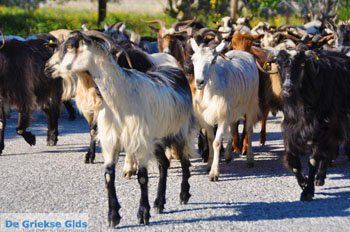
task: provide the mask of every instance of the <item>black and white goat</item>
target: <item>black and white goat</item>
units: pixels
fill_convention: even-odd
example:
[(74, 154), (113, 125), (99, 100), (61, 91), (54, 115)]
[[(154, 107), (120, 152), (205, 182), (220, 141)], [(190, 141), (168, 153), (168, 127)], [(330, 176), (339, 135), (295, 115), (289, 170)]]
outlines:
[(62, 73), (74, 73), (89, 72), (100, 91), (103, 99), (97, 122), (99, 130), (98, 135), (101, 145), (106, 167), (105, 178), (108, 195), (109, 204), (108, 221), (111, 226), (117, 225), (121, 218), (119, 214), (120, 205), (117, 199), (115, 187), (115, 165), (118, 159), (120, 150), (124, 148), (126, 153), (135, 155), (139, 162), (138, 179), (141, 189), (140, 207), (137, 215), (140, 223), (148, 224), (150, 216), (150, 207), (148, 199), (148, 176), (147, 167), (150, 159), (155, 156), (159, 162), (160, 178), (157, 197), (153, 206), (160, 212), (164, 210), (165, 199), (166, 179), (169, 162), (164, 153), (164, 146), (172, 143), (176, 145), (181, 158), (181, 163), (183, 170), (183, 180), (181, 185), (180, 202), (187, 203), (190, 197), (188, 180), (190, 176), (189, 167), (189, 155), (196, 151), (191, 140), (193, 120), (194, 120), (191, 93), (186, 78), (181, 70), (171, 67), (160, 67), (151, 72), (143, 73), (133, 70), (124, 69), (119, 66), (112, 55), (113, 43), (108, 37), (101, 33), (96, 32), (88, 36), (80, 32), (75, 32), (62, 44), (48, 62), (46, 67), (47, 71), (52, 71), (54, 76), (58, 76)]
[[(327, 166), (338, 149), (338, 145), (346, 140), (349, 136), (350, 114), (350, 94), (349, 90), (350, 86), (350, 58), (338, 52), (328, 51), (323, 51), (317, 55), (310, 52), (296, 51), (280, 51), (277, 56), (277, 61), (282, 81), (282, 94), (284, 102), (284, 119), (282, 125), (282, 130), (285, 147), (285, 161), (288, 167), (291, 168), (302, 190), (301, 201), (310, 201), (314, 198), (315, 185), (320, 186), (324, 185), (326, 174)], [(310, 154), (309, 165), (309, 176), (306, 178), (303, 174), (300, 156), (306, 154)]]
[(21, 135), (29, 145), (35, 145), (36, 141), (35, 135), (26, 130), (30, 124), (32, 113), (39, 107), (45, 114), (48, 120), (47, 143), (48, 146), (55, 146), (58, 140), (58, 120), (60, 113), (62, 90), (62, 78), (54, 79), (44, 74), (44, 69), (46, 61), (51, 57), (52, 53), (50, 49), (45, 46), (46, 40), (39, 40), (19, 41), (15, 39), (7, 41), (3, 40), (0, 49), (0, 155), (4, 148), (4, 132), (6, 124), (6, 118), (4, 105), (8, 104), (19, 112), (18, 123), (16, 129), (17, 134)]

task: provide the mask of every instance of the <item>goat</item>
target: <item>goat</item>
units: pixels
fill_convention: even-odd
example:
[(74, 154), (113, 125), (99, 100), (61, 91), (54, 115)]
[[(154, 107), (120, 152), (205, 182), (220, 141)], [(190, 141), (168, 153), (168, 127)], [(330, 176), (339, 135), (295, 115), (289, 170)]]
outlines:
[[(223, 42), (214, 49), (207, 47), (199, 46), (194, 39), (190, 39), (191, 45), (194, 52), (192, 57), (196, 90), (194, 101), (194, 109), (196, 117), (201, 127), (206, 129), (208, 136), (209, 152), (208, 171), (210, 168), (210, 180), (214, 181), (218, 180), (219, 172), (219, 155), (222, 144), (222, 139), (225, 134), (229, 135), (228, 128), (232, 130), (233, 124), (237, 122), (243, 115), (247, 115), (246, 123), (247, 125), (248, 141), (247, 164), (251, 166), (254, 160), (251, 143), (253, 125), (257, 120), (260, 113), (258, 103), (258, 90), (259, 86), (258, 70), (253, 56), (247, 52), (239, 51), (230, 51), (224, 55), (231, 60), (225, 59), (218, 54), (225, 48)], [(226, 149), (225, 154), (225, 158), (230, 159), (232, 149)], [(214, 139), (213, 127), (217, 124), (218, 128)], [(232, 143), (232, 137), (229, 141)]]
[[(280, 81), (281, 83), (280, 77), (278, 73), (272, 73), (273, 71), (268, 73), (264, 70), (259, 70), (259, 105), (261, 112), (261, 128), (259, 141), (264, 146), (266, 139), (266, 121), (270, 110), (275, 113), (283, 110), (283, 103), (281, 87)], [(261, 67), (263, 67), (267, 61), (269, 56), (268, 52), (260, 48), (253, 46), (253, 41), (259, 39), (260, 35), (253, 36), (246, 33), (235, 32), (231, 40), (231, 47), (235, 50), (239, 50), (246, 51), (252, 54), (256, 59), (257, 64)], [(239, 133), (235, 133), (234, 142), (233, 146), (235, 151), (239, 153), (242, 146), (239, 142), (239, 137), (236, 135)], [(243, 155), (246, 152), (247, 148), (246, 139), (242, 151)]]
[(40, 108), (45, 113), (48, 122), (47, 141), (47, 146), (55, 146), (58, 140), (58, 119), (60, 114), (60, 110), (62, 91), (62, 79), (60, 78), (54, 80), (43, 73), (46, 61), (51, 57), (52, 53), (50, 49), (45, 46), (46, 40), (39, 40), (19, 41), (15, 39), (7, 41), (3, 39), (0, 50), (0, 88), (1, 92), (0, 99), (0, 155), (4, 148), (4, 132), (6, 124), (6, 117), (4, 109), (4, 105), (8, 104), (13, 107), (19, 112), (18, 123), (16, 129), (17, 134), (21, 135), (25, 140), (31, 146), (36, 144), (36, 139), (34, 135), (26, 130), (30, 124), (32, 114), (36, 108)]
[(179, 32), (178, 27), (186, 28), (194, 22), (194, 18), (193, 20), (189, 20), (187, 21), (174, 23), (171, 28), (166, 28), (165, 23), (165, 22), (161, 20), (145, 21), (148, 23), (159, 23), (160, 27), (159, 29), (151, 26), (149, 26), (151, 30), (157, 32), (157, 36), (158, 48), (159, 52), (163, 52), (165, 53), (172, 54), (179, 63), (182, 68), (184, 65), (184, 47), (183, 43), (184, 39), (181, 39), (182, 35), (178, 35), (177, 32)]
[(167, 168), (170, 164), (164, 153), (164, 145), (171, 142), (175, 144), (180, 155), (180, 160), (183, 171), (183, 179), (181, 187), (180, 201), (186, 204), (190, 197), (188, 180), (190, 175), (189, 168), (189, 155), (195, 151), (191, 139), (192, 127), (194, 120), (191, 93), (186, 79), (181, 70), (171, 67), (160, 67), (151, 72), (143, 73), (133, 70), (123, 69), (116, 63), (112, 55), (114, 48), (112, 40), (104, 34), (96, 32), (87, 33), (75, 32), (62, 44), (48, 62), (45, 70), (52, 72), (54, 76), (58, 76), (62, 73), (75, 73), (88, 72), (100, 90), (103, 100), (97, 121), (98, 129), (98, 137), (101, 143), (102, 151), (105, 161), (105, 180), (108, 194), (109, 206), (108, 219), (109, 225), (113, 227), (119, 223), (121, 218), (119, 214), (120, 205), (117, 199), (115, 187), (115, 164), (118, 160), (119, 152), (123, 147), (127, 154), (135, 154), (139, 162), (138, 179), (141, 190), (140, 206), (137, 214), (139, 223), (149, 224), (150, 210), (147, 185), (148, 181), (147, 167), (149, 161), (154, 155), (159, 162), (160, 178), (157, 197), (154, 206), (160, 212), (164, 210)]
[[(280, 51), (277, 56), (277, 62), (282, 80), (282, 93), (284, 104), (284, 119), (282, 123), (282, 131), (285, 148), (284, 162), (292, 170), (302, 190), (301, 197), (301, 201), (310, 201), (314, 198), (315, 187), (324, 185), (326, 176), (327, 166), (333, 158), (334, 153), (337, 149), (339, 144), (348, 138), (350, 121), (349, 115), (350, 111), (350, 93), (348, 90), (350, 86), (350, 58), (338, 52), (330, 51), (322, 51), (318, 54), (309, 54), (312, 52), (296, 51)], [(309, 160), (309, 175), (307, 178), (303, 175), (300, 155), (311, 154)]]

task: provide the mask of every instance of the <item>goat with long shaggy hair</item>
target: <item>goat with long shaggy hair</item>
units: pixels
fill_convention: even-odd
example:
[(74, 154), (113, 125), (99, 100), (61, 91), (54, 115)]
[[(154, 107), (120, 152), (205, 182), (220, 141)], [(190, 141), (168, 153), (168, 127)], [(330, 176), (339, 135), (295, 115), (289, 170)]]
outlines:
[(181, 186), (180, 199), (182, 203), (187, 203), (190, 197), (188, 180), (190, 175), (189, 168), (189, 155), (195, 153), (195, 149), (191, 139), (192, 131), (191, 126), (194, 120), (191, 93), (186, 78), (181, 70), (171, 67), (160, 67), (151, 72), (143, 73), (133, 70), (123, 69), (116, 63), (112, 55), (113, 41), (101, 33), (95, 32), (89, 35), (79, 32), (75, 32), (61, 45), (49, 61), (46, 68), (48, 71), (52, 70), (54, 76), (58, 76), (62, 73), (74, 73), (89, 72), (101, 93), (103, 100), (97, 121), (98, 129), (98, 137), (101, 143), (106, 168), (105, 177), (109, 203), (108, 221), (111, 226), (117, 225), (121, 218), (119, 214), (120, 205), (117, 199), (115, 187), (115, 167), (120, 151), (124, 148), (126, 153), (135, 155), (139, 162), (138, 179), (141, 189), (140, 207), (137, 215), (140, 223), (148, 224), (150, 216), (150, 207), (148, 199), (148, 173), (147, 168), (149, 160), (153, 157), (157, 158), (159, 164), (160, 178), (157, 197), (154, 206), (159, 212), (163, 212), (165, 201), (166, 177), (169, 164), (164, 152), (165, 145), (176, 144), (183, 170), (183, 180)]
[[(261, 128), (259, 141), (263, 146), (266, 141), (266, 123), (269, 112), (271, 111), (275, 113), (283, 110), (283, 103), (281, 87), (281, 80), (279, 73), (274, 71), (267, 71), (262, 68), (268, 62), (269, 52), (258, 47), (253, 46), (253, 42), (261, 37), (260, 35), (253, 36), (246, 33), (235, 32), (231, 39), (231, 47), (236, 50), (240, 50), (250, 52), (255, 58), (259, 69), (259, 105), (261, 112)], [(239, 151), (241, 148), (243, 155), (247, 149), (247, 145), (246, 143), (242, 145), (237, 132), (235, 133), (235, 137), (233, 145), (235, 151)], [(276, 70), (275, 64), (272, 64), (274, 70)], [(238, 133), (238, 123), (236, 130)]]
[(45, 64), (52, 54), (51, 50), (44, 45), (47, 41), (43, 40), (34, 40), (24, 41), (12, 40), (6, 41), (3, 39), (0, 50), (0, 155), (4, 148), (4, 132), (6, 124), (6, 114), (3, 105), (8, 104), (19, 112), (18, 123), (16, 129), (17, 134), (21, 135), (29, 145), (35, 145), (36, 141), (35, 135), (26, 130), (30, 124), (32, 114), (36, 108), (40, 108), (45, 114), (48, 120), (47, 145), (51, 146), (56, 145), (58, 134), (58, 120), (60, 113), (62, 90), (62, 78), (54, 79), (45, 75), (44, 70)]
[[(257, 121), (260, 112), (258, 104), (258, 93), (259, 83), (258, 70), (253, 56), (247, 52), (239, 51), (231, 51), (225, 54), (223, 58), (220, 54), (224, 48), (223, 43), (214, 48), (199, 46), (194, 39), (191, 39), (191, 46), (194, 52), (192, 57), (196, 90), (194, 100), (194, 108), (195, 114), (202, 128), (205, 128), (208, 134), (209, 153), (208, 170), (210, 169), (210, 180), (217, 181), (219, 174), (219, 155), (222, 144), (223, 135), (229, 135), (229, 144), (232, 144), (232, 137), (228, 130), (229, 127), (232, 132), (234, 124), (244, 115), (247, 115), (246, 121), (248, 138), (247, 164), (252, 167), (254, 159), (252, 149), (252, 138), (253, 126)], [(225, 152), (225, 158), (229, 160), (232, 159), (232, 145)], [(215, 136), (212, 128), (217, 124), (218, 128)]]
[[(347, 139), (349, 135), (350, 116), (350, 94), (349, 90), (350, 86), (350, 58), (338, 52), (323, 51), (319, 54), (313, 54), (309, 52), (297, 51), (280, 51), (277, 56), (277, 60), (282, 80), (282, 92), (284, 103), (284, 119), (282, 125), (282, 130), (285, 147), (285, 161), (288, 167), (291, 168), (302, 190), (301, 201), (310, 201), (314, 198), (315, 186), (323, 186), (326, 176), (327, 166), (332, 159), (340, 143)], [(306, 178), (303, 174), (300, 156), (305, 154), (309, 154), (309, 176)]]

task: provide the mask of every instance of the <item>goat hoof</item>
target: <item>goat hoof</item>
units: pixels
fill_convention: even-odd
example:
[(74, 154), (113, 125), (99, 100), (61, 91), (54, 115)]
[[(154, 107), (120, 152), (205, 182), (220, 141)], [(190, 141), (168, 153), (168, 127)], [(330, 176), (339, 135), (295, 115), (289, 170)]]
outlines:
[(306, 191), (303, 191), (300, 198), (301, 201), (309, 201), (309, 202), (313, 200), (313, 194)]
[(264, 146), (266, 141), (266, 140), (260, 138), (259, 141), (261, 146)]
[(248, 168), (253, 168), (254, 167), (254, 163), (252, 162), (248, 162), (247, 165)]
[(164, 207), (160, 207), (160, 208), (155, 207), (154, 210), (155, 213), (158, 214), (162, 214), (164, 210)]
[(150, 217), (149, 209), (143, 208), (145, 207), (140, 207), (140, 208), (137, 215), (139, 224), (143, 224), (147, 225), (149, 224), (149, 220), (151, 216)]
[(191, 194), (187, 192), (181, 192), (180, 195), (180, 203), (181, 205), (186, 204), (187, 204), (191, 196)]
[(163, 213), (164, 209), (165, 200), (161, 200), (158, 198), (156, 198), (156, 199), (153, 206), (155, 213), (159, 214)]
[(85, 158), (84, 163), (86, 164), (90, 163), (93, 164), (95, 159), (95, 155), (93, 154), (89, 151), (88, 151), (85, 156)]
[(109, 227), (114, 228), (120, 223), (121, 218), (119, 214), (120, 213), (111, 212), (113, 213), (110, 213), (108, 217), (108, 221)]
[(50, 140), (48, 141), (47, 142), (47, 146), (55, 146), (56, 144), (56, 142), (51, 140)]
[(325, 183), (325, 181), (323, 180), (316, 180), (315, 183), (316, 186), (323, 186)]
[(35, 145), (36, 143), (36, 139), (35, 135), (31, 134), (33, 133), (28, 132), (24, 132), (24, 134), (22, 135), (26, 142), (31, 146)]
[(214, 182), (217, 181), (218, 181), (218, 176), (211, 176), (210, 175), (209, 180)]
[(125, 172), (124, 175), (125, 178), (129, 179), (134, 175), (136, 175), (136, 171), (127, 171), (129, 172)]

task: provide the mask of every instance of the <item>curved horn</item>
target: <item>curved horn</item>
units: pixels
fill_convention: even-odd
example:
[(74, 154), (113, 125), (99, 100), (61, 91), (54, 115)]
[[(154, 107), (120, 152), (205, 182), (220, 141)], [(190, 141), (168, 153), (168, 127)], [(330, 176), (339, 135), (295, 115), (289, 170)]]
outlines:
[(108, 46), (108, 51), (112, 53), (113, 52), (117, 50), (116, 44), (114, 42), (109, 36), (101, 32), (93, 30), (88, 30), (90, 31), (83, 31), (82, 33), (86, 35), (91, 37), (95, 37), (102, 40), (106, 42)]
[(162, 28), (166, 28), (166, 25), (164, 21), (160, 20), (145, 21), (141, 20), (144, 22), (150, 24), (154, 23), (158, 23), (161, 27)]
[(177, 32), (172, 33), (171, 35), (176, 35), (174, 36), (179, 35), (183, 35), (183, 33), (187, 33), (187, 34), (189, 37), (192, 36), (193, 32), (193, 28), (191, 27), (189, 27), (187, 28)]
[(190, 26), (196, 19), (196, 17), (192, 18), (194, 19), (182, 21), (174, 23), (172, 26), (172, 28), (174, 28), (176, 32), (178, 30), (180, 26), (183, 26), (183, 30), (184, 29)]
[(118, 61), (118, 58), (119, 60), (121, 54), (124, 53), (127, 61), (131, 69), (133, 69), (133, 68), (130, 58), (128, 54), (125, 50), (121, 48), (120, 50), (116, 55), (116, 61)]
[(259, 70), (267, 74), (276, 74), (280, 71), (276, 70), (275, 70), (273, 71), (274, 70), (268, 71), (262, 68), (258, 61), (255, 59), (256, 64)]
[(112, 29), (116, 30), (117, 32), (121, 26), (122, 26), (124, 22), (119, 22), (114, 24), (113, 23), (110, 27), (109, 25), (108, 31)]
[(2, 38), (2, 46), (1, 44), (0, 49), (4, 47), (5, 41), (4, 35), (2, 31), (0, 29), (0, 33)]
[(218, 30), (210, 28), (202, 28), (198, 31), (197, 31), (196, 35), (202, 35), (202, 36), (206, 33), (210, 32), (214, 32), (217, 33), (218, 31)]

